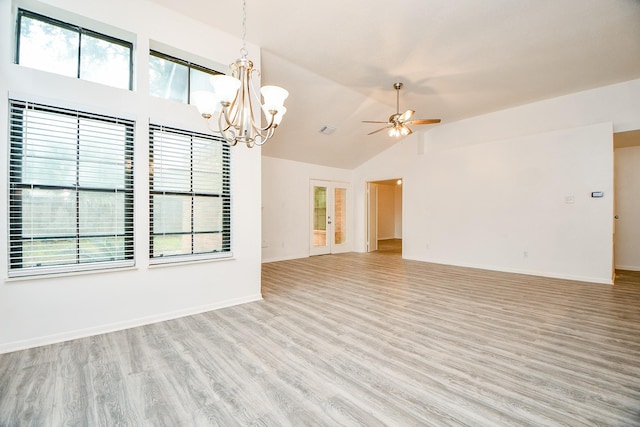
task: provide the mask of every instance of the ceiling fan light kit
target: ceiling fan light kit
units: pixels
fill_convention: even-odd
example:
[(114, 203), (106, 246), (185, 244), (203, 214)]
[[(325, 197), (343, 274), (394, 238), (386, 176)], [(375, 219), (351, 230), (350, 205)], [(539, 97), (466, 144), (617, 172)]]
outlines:
[(388, 135), (397, 138), (409, 135), (413, 133), (407, 125), (415, 125), (440, 123), (441, 119), (420, 119), (410, 120), (415, 111), (411, 109), (408, 109), (402, 113), (400, 113), (399, 106), (399, 94), (403, 86), (403, 82), (398, 82), (393, 85), (394, 90), (396, 90), (396, 113), (390, 116), (388, 121), (363, 121), (363, 123), (373, 123), (386, 124), (385, 126), (372, 132), (368, 133), (369, 136), (383, 130), (388, 129)]

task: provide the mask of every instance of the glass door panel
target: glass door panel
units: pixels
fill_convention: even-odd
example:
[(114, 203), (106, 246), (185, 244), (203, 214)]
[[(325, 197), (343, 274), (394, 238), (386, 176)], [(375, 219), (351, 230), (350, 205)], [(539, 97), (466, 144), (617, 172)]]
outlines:
[(313, 189), (313, 244), (314, 247), (323, 247), (327, 245), (327, 187), (322, 186), (314, 186)]
[(334, 244), (338, 245), (346, 243), (347, 233), (346, 235), (347, 229), (346, 213), (347, 207), (347, 192), (346, 188), (335, 188), (334, 193), (334, 218), (333, 222), (334, 236)]

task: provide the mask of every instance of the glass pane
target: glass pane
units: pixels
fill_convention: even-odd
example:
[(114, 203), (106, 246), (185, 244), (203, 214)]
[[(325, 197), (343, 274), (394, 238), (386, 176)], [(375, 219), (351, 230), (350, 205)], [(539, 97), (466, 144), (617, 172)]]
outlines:
[(22, 16), (20, 24), (19, 54), (18, 63), (22, 65), (71, 77), (78, 77), (78, 60), (79, 32), (67, 29), (48, 23), (26, 16)]
[(222, 144), (218, 142), (194, 137), (193, 142), (193, 188), (194, 192), (217, 194), (221, 194), (223, 185), (222, 172), (223, 168), (222, 149)]
[(76, 239), (53, 239), (51, 240), (29, 240), (23, 241), (22, 248), (22, 267), (26, 268), (31, 267), (47, 266), (69, 264), (74, 264), (76, 260)]
[(191, 191), (191, 179), (190, 136), (175, 134), (165, 134), (159, 131), (154, 131), (153, 136), (153, 164), (149, 166), (152, 168), (153, 176), (153, 189), (159, 191), (177, 191), (186, 192)]
[(216, 197), (194, 197), (194, 232), (222, 231), (223, 227), (223, 213), (222, 198)]
[(59, 237), (75, 236), (76, 232), (76, 223), (75, 192), (59, 189), (55, 190), (35, 189), (22, 190), (21, 204), (22, 202), (22, 236), (26, 238)]
[(187, 103), (188, 95), (188, 87), (189, 69), (186, 65), (177, 63), (166, 59), (151, 55), (149, 59), (149, 90), (151, 95), (166, 99)]
[(190, 233), (185, 235), (171, 235), (165, 236), (161, 235), (157, 236), (153, 236), (153, 257), (190, 254), (192, 253), (191, 246), (191, 237)]
[(211, 76), (215, 75), (214, 73), (210, 73), (194, 68), (190, 68), (190, 95), (189, 99), (192, 100), (192, 96), (194, 92), (204, 91), (213, 92), (213, 87), (209, 80)]
[(344, 188), (336, 188), (334, 193), (334, 244), (342, 244), (346, 242), (346, 206), (347, 208), (346, 198), (347, 190)]
[(91, 81), (119, 88), (126, 89), (130, 89), (130, 74), (131, 64), (130, 47), (113, 43), (109, 41), (84, 33), (82, 33), (81, 54), (80, 78)]
[(185, 232), (189, 233), (191, 230), (191, 196), (164, 195), (155, 195), (153, 198), (153, 234)]
[(314, 187), (314, 204), (313, 245), (316, 246), (326, 246), (327, 242), (326, 229), (326, 199), (327, 187)]
[(122, 235), (125, 231), (125, 222), (124, 193), (105, 193), (99, 192), (81, 191), (79, 194), (79, 213), (80, 219), (79, 224), (80, 236), (95, 235)]
[(112, 188), (125, 189), (125, 145), (127, 129), (125, 125), (102, 122), (97, 120), (79, 119), (79, 182), (81, 186), (101, 188)]
[(91, 238), (81, 238), (79, 242), (79, 263), (113, 261), (125, 259), (125, 246), (123, 237), (93, 237)]
[(222, 233), (216, 233), (212, 234), (198, 234), (194, 236), (194, 253), (203, 253), (217, 251), (222, 251), (223, 247), (222, 242)]
[(25, 137), (23, 148), (23, 170), (22, 183), (67, 186), (74, 186), (76, 182), (77, 130), (77, 118), (58, 114), (39, 111), (27, 110), (25, 118), (27, 128), (24, 133)]

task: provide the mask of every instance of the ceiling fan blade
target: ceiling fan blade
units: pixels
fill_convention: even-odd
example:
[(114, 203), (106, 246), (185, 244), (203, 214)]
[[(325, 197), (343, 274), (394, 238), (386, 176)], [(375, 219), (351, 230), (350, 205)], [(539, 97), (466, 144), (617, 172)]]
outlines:
[(367, 134), (367, 135), (371, 135), (376, 133), (379, 132), (380, 132), (390, 127), (388, 126), (384, 126), (386, 127), (383, 127)]
[(408, 109), (398, 118), (398, 120), (401, 124), (402, 123), (406, 121), (412, 117), (415, 112), (414, 110)]
[(404, 123), (407, 124), (416, 125), (425, 124), (429, 124), (440, 123), (441, 121), (441, 119), (415, 119), (417, 120), (412, 120)]
[(361, 122), (366, 123), (373, 123), (386, 124), (389, 122), (387, 121), (371, 121), (365, 120)]

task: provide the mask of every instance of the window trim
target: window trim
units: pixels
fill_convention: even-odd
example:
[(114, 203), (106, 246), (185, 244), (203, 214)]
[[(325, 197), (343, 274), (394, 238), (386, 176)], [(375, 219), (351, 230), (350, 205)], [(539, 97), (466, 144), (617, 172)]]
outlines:
[(80, 79), (82, 56), (82, 36), (83, 34), (128, 48), (129, 52), (129, 81), (128, 90), (133, 90), (133, 77), (134, 67), (133, 62), (134, 56), (133, 47), (133, 43), (128, 41), (124, 40), (102, 33), (88, 29), (79, 25), (73, 24), (53, 18), (24, 9), (19, 8), (17, 14), (15, 53), (14, 63), (20, 66), (20, 37), (21, 33), (22, 17), (26, 17), (44, 22), (59, 27), (79, 33), (79, 39), (77, 57), (76, 78)]

